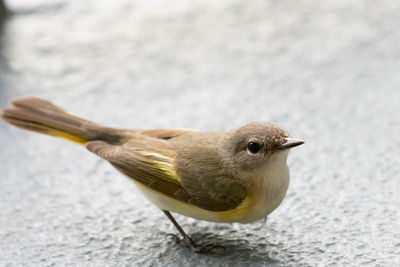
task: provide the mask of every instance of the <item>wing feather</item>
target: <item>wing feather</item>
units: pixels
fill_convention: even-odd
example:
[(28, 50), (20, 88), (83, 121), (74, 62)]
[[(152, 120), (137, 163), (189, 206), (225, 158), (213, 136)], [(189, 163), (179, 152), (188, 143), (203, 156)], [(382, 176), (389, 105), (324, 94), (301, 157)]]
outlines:
[(185, 130), (185, 132), (168, 130), (156, 130), (138, 138), (133, 138), (122, 144), (112, 144), (102, 141), (91, 141), (86, 144), (87, 149), (110, 162), (116, 168), (129, 177), (154, 190), (180, 201), (211, 211), (223, 211), (235, 209), (245, 200), (247, 193), (244, 187), (237, 182), (233, 177), (222, 168), (214, 144), (203, 143), (199, 140), (186, 140), (183, 146), (178, 144), (175, 139), (190, 134)]
[(172, 154), (171, 151), (167, 151), (169, 155), (162, 155), (158, 150), (149, 151), (149, 141), (145, 142), (141, 142), (137, 141), (122, 145), (112, 145), (102, 141), (93, 141), (86, 144), (87, 149), (110, 162), (116, 168), (129, 177), (151, 188), (167, 195), (172, 196), (179, 190), (181, 189), (180, 183), (172, 164), (173, 159), (170, 155)]

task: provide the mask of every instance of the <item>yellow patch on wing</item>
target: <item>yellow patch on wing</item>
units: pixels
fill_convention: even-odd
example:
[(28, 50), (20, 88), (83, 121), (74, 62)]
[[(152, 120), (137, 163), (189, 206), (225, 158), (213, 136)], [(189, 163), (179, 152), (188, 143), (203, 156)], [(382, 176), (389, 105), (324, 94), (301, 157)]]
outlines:
[(172, 159), (169, 157), (162, 154), (156, 153), (157, 152), (140, 151), (139, 153), (144, 156), (151, 159), (153, 164), (157, 167), (156, 168), (164, 173), (163, 177), (168, 179), (170, 181), (180, 185), (180, 180), (178, 176), (172, 163)]

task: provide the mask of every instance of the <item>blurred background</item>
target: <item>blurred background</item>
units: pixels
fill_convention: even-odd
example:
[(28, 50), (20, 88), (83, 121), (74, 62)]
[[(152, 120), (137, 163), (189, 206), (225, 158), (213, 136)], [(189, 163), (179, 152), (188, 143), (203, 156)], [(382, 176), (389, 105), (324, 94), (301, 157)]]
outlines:
[(287, 128), (294, 137), (306, 140), (307, 144), (293, 150), (289, 158), (291, 182), (285, 201), (264, 221), (248, 225), (212, 223), (176, 216), (184, 229), (199, 242), (216, 242), (227, 249), (216, 255), (197, 255), (168, 238), (166, 234), (176, 232), (166, 217), (141, 195), (131, 182), (105, 162), (78, 146), (58, 139), (22, 131), (0, 122), (0, 266), (92, 265), (97, 266), (208, 266), (321, 266), (336, 265), (400, 266), (400, 152), (400, 75), (400, 2), (395, 0), (375, 1), (329, 1), (307, 0), (303, 1), (173, 0), (169, 1), (149, 0), (80, 1), (76, 0), (5, 0), (6, 13), (0, 0), (0, 108), (7, 107), (12, 99), (27, 96), (42, 97), (76, 114), (99, 123), (122, 128), (193, 128), (201, 130), (226, 130), (254, 121), (273, 121)]

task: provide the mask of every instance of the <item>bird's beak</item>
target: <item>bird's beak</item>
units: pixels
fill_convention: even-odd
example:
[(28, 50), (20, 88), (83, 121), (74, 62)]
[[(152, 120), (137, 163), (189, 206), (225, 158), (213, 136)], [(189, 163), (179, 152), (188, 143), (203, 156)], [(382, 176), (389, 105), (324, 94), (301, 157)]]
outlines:
[(287, 149), (295, 147), (301, 145), (305, 143), (304, 141), (290, 138), (285, 138), (286, 142), (283, 144), (279, 146), (282, 149)]

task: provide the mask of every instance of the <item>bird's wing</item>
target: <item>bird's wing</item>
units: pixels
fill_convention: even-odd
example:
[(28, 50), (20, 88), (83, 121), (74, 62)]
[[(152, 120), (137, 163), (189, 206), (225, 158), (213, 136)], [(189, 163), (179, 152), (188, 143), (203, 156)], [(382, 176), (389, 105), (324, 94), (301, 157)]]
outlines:
[[(187, 172), (184, 171), (177, 174), (177, 170), (174, 165), (174, 161), (176, 156), (174, 148), (169, 145), (167, 140), (149, 137), (141, 139), (133, 139), (121, 145), (114, 145), (101, 141), (91, 141), (86, 144), (87, 149), (110, 162), (115, 167), (129, 177), (152, 189), (164, 194), (177, 200), (211, 211), (224, 211), (237, 208), (246, 198), (246, 192), (244, 188), (222, 172), (219, 166), (208, 166), (209, 162), (186, 159), (186, 162), (180, 162), (188, 167)], [(186, 169), (183, 165), (179, 166)]]
[(247, 190), (233, 178), (233, 176), (215, 160), (215, 156), (206, 153), (201, 155), (197, 154), (200, 159), (202, 155), (206, 156), (199, 160), (192, 158), (179, 158), (178, 169), (178, 173), (182, 186), (188, 194), (187, 202), (208, 210), (217, 211), (223, 211), (236, 209), (246, 200)]
[(86, 144), (86, 148), (109, 162), (120, 171), (129, 177), (159, 192), (167, 195), (173, 197), (175, 193), (181, 189), (180, 182), (172, 164), (174, 155), (173, 151), (167, 146), (163, 140), (151, 138), (140, 140), (132, 140), (120, 145), (112, 145), (102, 141), (91, 141)]
[(188, 194), (187, 201), (197, 206), (208, 210), (217, 211), (223, 211), (236, 209), (246, 200), (247, 190), (234, 175), (232, 170), (223, 160), (218, 149), (218, 143), (221, 138), (225, 138), (226, 133), (222, 132), (208, 132), (206, 136), (200, 132), (192, 132), (172, 139), (169, 141), (175, 144), (176, 155), (175, 165), (177, 173), (180, 178), (181, 185)]

